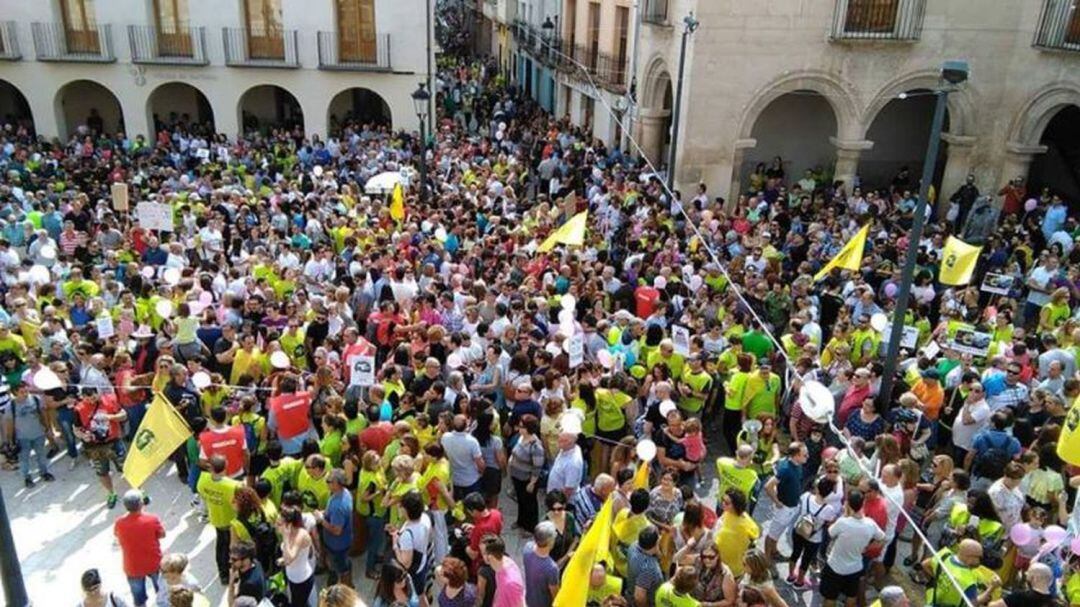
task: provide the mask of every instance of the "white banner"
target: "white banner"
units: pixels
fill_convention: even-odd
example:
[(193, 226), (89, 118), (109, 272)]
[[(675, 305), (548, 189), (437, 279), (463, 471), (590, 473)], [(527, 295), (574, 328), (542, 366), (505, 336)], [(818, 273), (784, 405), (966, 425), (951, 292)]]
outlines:
[(141, 202), (136, 205), (136, 215), (142, 228), (149, 229), (173, 232), (174, 226), (172, 205), (165, 203)]

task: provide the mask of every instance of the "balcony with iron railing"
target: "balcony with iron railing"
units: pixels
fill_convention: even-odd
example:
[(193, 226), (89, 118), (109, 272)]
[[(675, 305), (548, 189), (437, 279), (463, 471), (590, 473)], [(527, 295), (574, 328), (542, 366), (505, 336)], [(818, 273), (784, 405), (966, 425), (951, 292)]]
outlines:
[(317, 34), (318, 46), (319, 68), (325, 70), (356, 71), (388, 71), (392, 70), (391, 55), (391, 40), (389, 34), (377, 34), (369, 38), (362, 34), (346, 33), (330, 31), (319, 31)]
[(1033, 43), (1034, 47), (1051, 50), (1080, 51), (1080, 7), (1076, 0), (1045, 0), (1043, 5)]
[(117, 61), (112, 47), (111, 30), (109, 24), (83, 29), (70, 29), (59, 23), (44, 23), (36, 22), (31, 24), (36, 60), (46, 62), (66, 62), (107, 63)]
[(621, 58), (604, 53), (598, 53), (596, 63), (595, 76), (600, 85), (607, 89), (617, 93), (625, 93), (627, 84), (627, 61), (625, 57)]
[(12, 21), (4, 21), (0, 23), (0, 60), (14, 61), (22, 58), (18, 39), (16, 22)]
[(641, 9), (641, 20), (646, 23), (657, 25), (669, 25), (668, 16), (668, 0), (646, 0)]
[(830, 36), (833, 41), (857, 41), (861, 40), (888, 41), (917, 41), (921, 35), (926, 0), (836, 0)]
[(207, 65), (209, 62), (206, 50), (204, 27), (159, 28), (152, 25), (129, 25), (127, 31), (133, 64), (183, 65)]
[(223, 39), (226, 65), (236, 67), (295, 68), (300, 67), (297, 30), (276, 29), (258, 30), (246, 28), (223, 28)]

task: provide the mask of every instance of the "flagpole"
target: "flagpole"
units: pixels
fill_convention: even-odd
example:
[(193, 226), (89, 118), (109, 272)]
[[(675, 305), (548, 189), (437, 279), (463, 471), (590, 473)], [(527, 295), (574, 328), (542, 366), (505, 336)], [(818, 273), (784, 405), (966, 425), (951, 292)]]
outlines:
[[(879, 395), (879, 402), (887, 408), (891, 407), (891, 394), (897, 369), (900, 348), (913, 278), (924, 225), (929, 193), (937, 161), (944, 121), (948, 95), (950, 89), (947, 84), (934, 91), (936, 102), (926, 154), (924, 161), (918, 201), (914, 213), (896, 307), (893, 313), (890, 336)], [(943, 67), (942, 76), (950, 85), (957, 85), (967, 79), (967, 64), (963, 62), (946, 61)]]
[(4, 591), (5, 604), (11, 607), (24, 607), (30, 604), (13, 538), (2, 490), (0, 490), (0, 576)]

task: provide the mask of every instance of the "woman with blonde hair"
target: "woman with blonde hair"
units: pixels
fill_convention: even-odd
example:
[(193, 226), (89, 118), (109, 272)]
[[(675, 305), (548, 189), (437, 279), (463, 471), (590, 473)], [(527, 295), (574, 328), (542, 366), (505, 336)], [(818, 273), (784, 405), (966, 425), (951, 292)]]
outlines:
[(787, 607), (787, 604), (777, 591), (773, 582), (769, 567), (769, 563), (764, 555), (760, 550), (752, 549), (745, 554), (743, 561), (745, 571), (739, 584), (740, 596), (748, 592), (757, 593), (768, 607)]
[(186, 588), (196, 592), (201, 588), (198, 580), (187, 570), (189, 562), (186, 555), (179, 553), (170, 553), (163, 557), (160, 564), (161, 584), (155, 599), (155, 607), (168, 607), (171, 588)]
[(319, 597), (318, 607), (359, 607), (364, 604), (355, 590), (342, 584), (336, 584), (320, 590)]

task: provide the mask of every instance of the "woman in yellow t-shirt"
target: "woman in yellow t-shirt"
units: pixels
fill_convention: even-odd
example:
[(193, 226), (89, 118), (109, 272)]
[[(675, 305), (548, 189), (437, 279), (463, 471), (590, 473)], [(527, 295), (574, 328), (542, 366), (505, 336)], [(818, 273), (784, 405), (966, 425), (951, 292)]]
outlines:
[(1066, 321), (1071, 315), (1071, 310), (1069, 304), (1069, 292), (1067, 288), (1062, 287), (1057, 289), (1051, 294), (1049, 302), (1043, 305), (1040, 310), (1038, 329), (1040, 334), (1051, 333), (1060, 325)]
[(718, 522), (715, 534), (715, 542), (723, 563), (727, 565), (736, 579), (740, 578), (744, 570), (743, 556), (752, 542), (760, 536), (760, 529), (757, 524), (746, 512), (747, 504), (746, 496), (739, 489), (732, 488), (726, 491), (721, 500), (722, 513)]
[(415, 459), (408, 455), (399, 455), (393, 458), (390, 466), (393, 476), (383, 499), (383, 506), (389, 510), (389, 524), (395, 528), (401, 525), (405, 520), (404, 512), (400, 506), (402, 496), (411, 491), (419, 491), (420, 475), (416, 472)]

